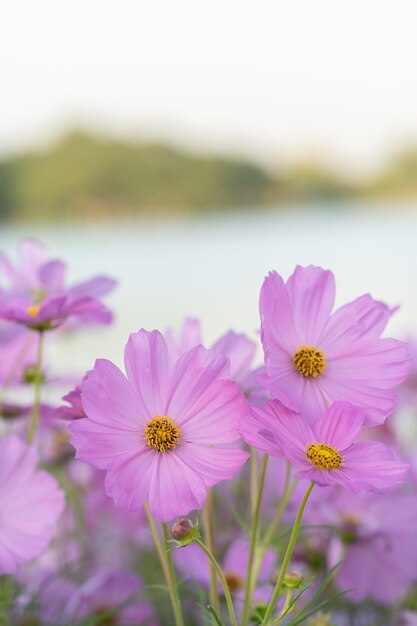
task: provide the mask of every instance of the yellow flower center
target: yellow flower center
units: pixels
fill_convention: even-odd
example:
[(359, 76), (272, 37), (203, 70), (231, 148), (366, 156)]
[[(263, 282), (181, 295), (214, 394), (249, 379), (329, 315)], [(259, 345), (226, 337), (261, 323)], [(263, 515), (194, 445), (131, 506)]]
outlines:
[(40, 305), (39, 304), (35, 304), (29, 307), (28, 307), (26, 311), (28, 315), (33, 316), (31, 317), (36, 317), (40, 309)]
[(227, 584), (231, 592), (236, 592), (241, 590), (244, 586), (244, 581), (240, 575), (234, 572), (230, 571), (230, 572), (226, 571), (224, 574)]
[(145, 438), (147, 441), (147, 446), (152, 446), (159, 452), (163, 452), (174, 449), (176, 446), (180, 437), (180, 428), (172, 419), (166, 416), (154, 416), (148, 423), (145, 430)]
[(311, 377), (315, 378), (322, 374), (326, 367), (327, 361), (323, 352), (314, 346), (310, 345), (303, 345), (293, 354), (293, 362), (296, 369), (305, 377)]
[(343, 459), (337, 449), (325, 443), (313, 443), (308, 445), (306, 453), (308, 458), (312, 464), (321, 469), (336, 469), (341, 467)]

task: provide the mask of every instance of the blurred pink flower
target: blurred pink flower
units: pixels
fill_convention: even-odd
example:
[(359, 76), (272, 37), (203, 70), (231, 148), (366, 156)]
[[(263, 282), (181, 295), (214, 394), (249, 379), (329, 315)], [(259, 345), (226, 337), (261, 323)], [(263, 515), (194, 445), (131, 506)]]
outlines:
[[(245, 335), (231, 330), (222, 335), (210, 348), (218, 354), (227, 357), (230, 361), (230, 379), (236, 382), (247, 396), (252, 396), (255, 392), (259, 392), (259, 388), (253, 377), (253, 362), (255, 357), (257, 346), (255, 342), (251, 340)], [(167, 343), (170, 353), (178, 358), (183, 354), (198, 345), (204, 345), (202, 337), (201, 325), (198, 319), (187, 318), (182, 325), (178, 338), (176, 338), (172, 329), (168, 329), (165, 335)]]
[(310, 266), (304, 269), (298, 265), (286, 283), (276, 272), (271, 272), (264, 282), (260, 296), (261, 335), (265, 356), (265, 370), (257, 379), (272, 395), (294, 411), (300, 411), (314, 422), (331, 403), (338, 400), (348, 401), (365, 409), (367, 424), (380, 424), (395, 406), (396, 395), (392, 390), (403, 382), (411, 369), (406, 344), (394, 339), (380, 338), (392, 312), (387, 306), (372, 299), (370, 295), (365, 295), (346, 305), (332, 313), (335, 296), (335, 286), (333, 274), (318, 267)]
[[(139, 597), (143, 587), (142, 581), (133, 572), (112, 570), (105, 570), (93, 576), (77, 589), (76, 593), (72, 595), (67, 611), (77, 621), (89, 618), (95, 617), (98, 623), (114, 623), (120, 626), (136, 626), (140, 624), (148, 626), (156, 626), (151, 605)], [(102, 621), (98, 618), (103, 615)]]
[(79, 323), (86, 324), (92, 323), (105, 324), (110, 323), (112, 319), (111, 312), (101, 303), (100, 298), (110, 292), (116, 285), (114, 280), (104, 276), (99, 276), (70, 288), (65, 286), (66, 265), (60, 260), (48, 261), (46, 248), (39, 242), (32, 240), (22, 240), (20, 247), (20, 265), (15, 266), (4, 254), (0, 252), (0, 272), (10, 284), (7, 289), (0, 290), (0, 317), (39, 330), (47, 330), (59, 326), (69, 318), (75, 318)]
[(417, 502), (414, 495), (388, 494), (347, 494), (343, 491), (332, 490), (330, 498), (324, 499), (318, 509), (320, 515), (315, 522), (330, 525), (336, 532), (332, 533), (328, 552), (330, 568), (341, 561), (335, 580), (340, 590), (349, 590), (346, 597), (355, 602), (360, 602), (367, 598), (371, 598), (382, 604), (390, 604), (407, 593), (410, 587), (417, 579), (417, 535), (415, 531), (415, 522), (417, 515)]
[(201, 507), (206, 499), (208, 488), (222, 480), (232, 478), (249, 456), (242, 450), (216, 445), (230, 443), (239, 438), (237, 427), (240, 419), (247, 411), (247, 404), (237, 385), (228, 379), (228, 360), (199, 346), (186, 353), (175, 363), (171, 362), (165, 340), (158, 331), (148, 332), (142, 329), (138, 333), (131, 335), (125, 350), (125, 365), (128, 378), (110, 361), (98, 360), (83, 386), (82, 403), (88, 418), (72, 421), (70, 428), (77, 458), (107, 472), (105, 483), (106, 493), (112, 497), (117, 505), (128, 510), (138, 510), (147, 499), (152, 514), (159, 520), (166, 521)]
[(0, 507), (1, 511), (0, 528), (0, 574), (8, 574), (16, 572), (18, 566), (40, 555), (47, 547), (54, 535), (56, 523), (64, 508), (64, 494), (58, 487), (56, 480), (46, 472), (35, 470), (38, 459), (35, 449), (27, 446), (15, 436), (9, 436), (0, 441)]

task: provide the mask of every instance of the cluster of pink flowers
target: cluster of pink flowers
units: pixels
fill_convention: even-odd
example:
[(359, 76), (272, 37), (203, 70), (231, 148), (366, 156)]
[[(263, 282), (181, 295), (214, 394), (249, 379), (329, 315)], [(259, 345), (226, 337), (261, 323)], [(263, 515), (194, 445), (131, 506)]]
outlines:
[[(405, 382), (413, 366), (412, 344), (381, 336), (394, 310), (366, 294), (334, 311), (335, 285), (333, 274), (316, 266), (298, 267), (286, 282), (276, 271), (267, 275), (260, 292), (260, 336), (264, 357), (257, 357), (257, 341), (231, 330), (205, 348), (199, 321), (187, 318), (180, 333), (141, 329), (129, 337), (124, 352), (124, 372), (109, 360), (99, 358), (69, 393), (62, 379), (65, 405), (43, 402), (42, 391), (52, 380), (44, 351), (57, 333), (81, 331), (84, 325), (111, 323), (112, 315), (101, 299), (116, 286), (112, 278), (100, 277), (66, 288), (64, 262), (49, 259), (44, 245), (28, 239), (21, 244), (18, 266), (0, 253), (0, 412), (2, 428), (0, 463), (0, 573), (11, 575), (9, 618), (19, 625), (34, 619), (45, 625), (84, 624), (201, 624), (204, 619), (193, 598), (208, 606), (208, 618), (222, 624), (344, 624), (381, 623), (412, 624), (417, 617), (417, 605), (400, 603), (417, 583), (417, 468), (415, 448), (408, 437), (401, 438), (402, 410), (417, 413), (416, 376)], [(170, 594), (172, 608), (160, 598), (157, 556)], [(180, 517), (180, 531), (169, 538), (166, 524)], [(176, 584), (175, 570), (187, 581), (185, 591)], [(306, 527), (296, 541), (303, 512)], [(34, 402), (28, 401), (28, 390), (34, 390)]]

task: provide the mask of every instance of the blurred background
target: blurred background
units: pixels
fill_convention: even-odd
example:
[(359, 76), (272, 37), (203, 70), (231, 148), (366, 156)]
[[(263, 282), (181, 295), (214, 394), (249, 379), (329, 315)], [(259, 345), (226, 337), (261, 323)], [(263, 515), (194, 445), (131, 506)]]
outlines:
[(16, 0), (3, 9), (0, 24), (1, 111), (0, 116), (0, 248), (13, 255), (21, 236), (37, 236), (49, 246), (52, 256), (67, 259), (73, 281), (106, 272), (121, 282), (111, 301), (117, 320), (114, 328), (68, 341), (66, 359), (86, 369), (97, 355), (120, 359), (127, 334), (140, 328), (178, 327), (185, 316), (201, 316), (207, 344), (230, 327), (255, 336), (258, 325), (258, 294), (264, 275), (272, 268), (287, 276), (296, 264), (318, 264), (336, 272), (339, 304), (366, 292), (401, 308), (392, 321), (391, 332), (412, 334), (417, 318), (416, 268), (417, 264), (417, 4), (412, 0), (337, 3), (331, 0), (193, 2), (188, 0), (142, 2), (137, 0), (74, 0), (70, 3)]

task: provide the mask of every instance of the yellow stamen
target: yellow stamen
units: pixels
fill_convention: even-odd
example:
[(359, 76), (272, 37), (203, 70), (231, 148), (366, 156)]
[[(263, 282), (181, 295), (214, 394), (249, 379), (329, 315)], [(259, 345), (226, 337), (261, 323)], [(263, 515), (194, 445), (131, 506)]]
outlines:
[(35, 304), (31, 306), (26, 310), (27, 314), (33, 317), (36, 317), (40, 309), (40, 305), (39, 304)]
[(325, 443), (313, 443), (308, 446), (306, 452), (308, 458), (313, 465), (321, 469), (336, 469), (342, 466), (343, 459), (337, 449)]
[(305, 377), (310, 377), (315, 378), (322, 374), (327, 365), (327, 361), (323, 352), (314, 346), (310, 345), (303, 345), (293, 354), (293, 362), (296, 369)]
[(159, 452), (163, 452), (174, 449), (176, 446), (180, 437), (180, 428), (172, 419), (166, 416), (154, 416), (148, 423), (145, 430), (145, 438), (147, 441), (147, 446), (152, 446)]

